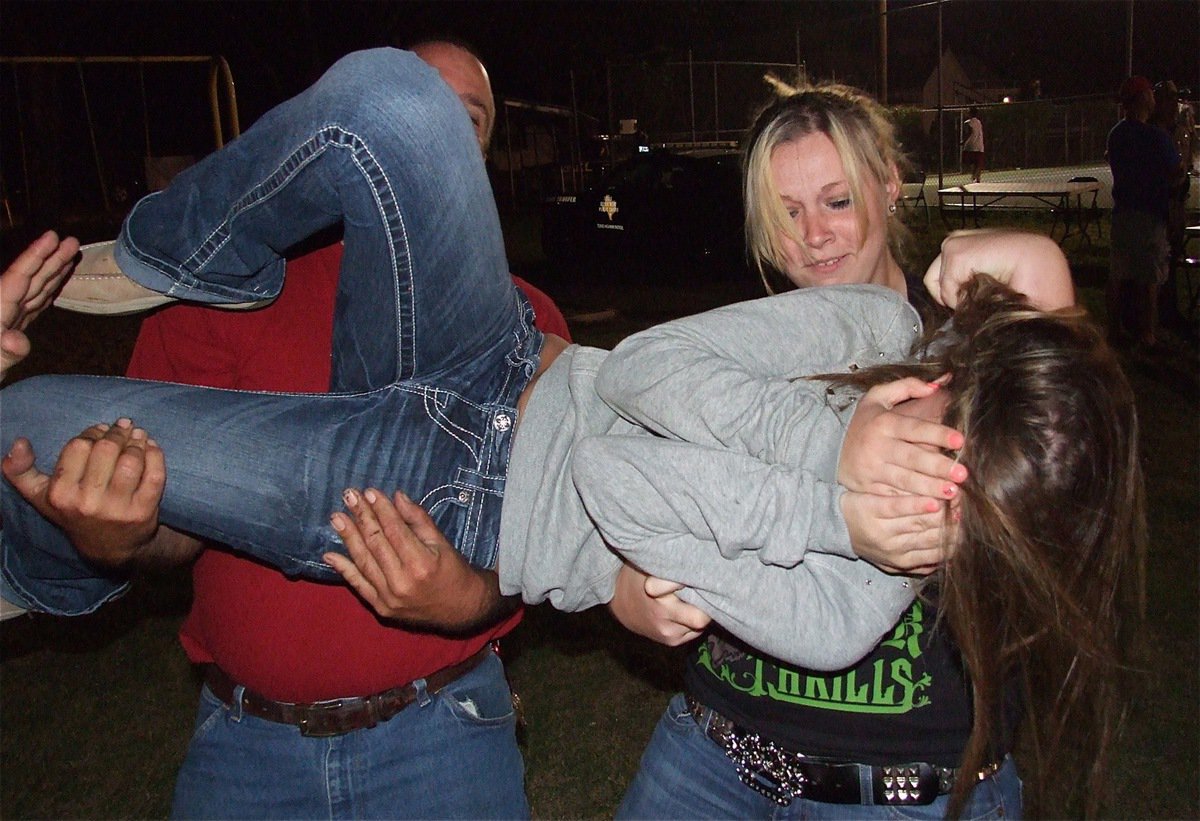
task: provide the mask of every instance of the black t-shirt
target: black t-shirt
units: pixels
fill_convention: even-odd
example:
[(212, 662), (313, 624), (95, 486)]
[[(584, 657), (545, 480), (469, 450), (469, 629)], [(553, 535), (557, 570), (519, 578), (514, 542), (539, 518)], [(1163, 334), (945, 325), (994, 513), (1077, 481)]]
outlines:
[[(970, 687), (945, 625), (935, 626), (935, 606), (929, 602), (915, 601), (890, 633), (859, 664), (841, 671), (823, 672), (791, 666), (756, 651), (718, 629), (711, 630), (689, 657), (685, 672), (685, 688), (703, 703), (739, 725), (791, 750), (807, 755), (870, 764), (896, 764), (920, 761), (947, 767), (958, 766), (971, 729)], [(926, 318), (932, 304), (921, 282), (908, 277), (909, 299)], [(1006, 732), (999, 743), (1005, 753), (1011, 746), (1011, 734)], [(1006, 724), (1010, 729), (1019, 711), (1011, 711)]]
[(958, 766), (971, 728), (970, 697), (966, 680), (943, 625), (934, 628), (933, 606), (917, 601), (907, 611), (896, 626), (867, 657), (849, 669), (824, 673), (791, 666), (755, 651), (718, 630), (711, 631), (688, 658), (684, 686), (703, 703), (741, 726), (798, 753), (839, 760), (881, 765), (920, 761), (943, 766)]

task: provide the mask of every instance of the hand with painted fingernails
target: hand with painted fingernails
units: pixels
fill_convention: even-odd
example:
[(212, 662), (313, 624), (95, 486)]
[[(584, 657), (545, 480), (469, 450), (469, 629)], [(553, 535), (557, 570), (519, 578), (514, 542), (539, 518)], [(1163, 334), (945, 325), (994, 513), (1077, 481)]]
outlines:
[(908, 494), (943, 500), (954, 499), (958, 486), (968, 475), (967, 469), (945, 451), (958, 451), (964, 444), (963, 434), (941, 423), (945, 402), (939, 395), (941, 384), (910, 377), (872, 387), (859, 401), (844, 436), (837, 476), (838, 482), (851, 491), (881, 494)]

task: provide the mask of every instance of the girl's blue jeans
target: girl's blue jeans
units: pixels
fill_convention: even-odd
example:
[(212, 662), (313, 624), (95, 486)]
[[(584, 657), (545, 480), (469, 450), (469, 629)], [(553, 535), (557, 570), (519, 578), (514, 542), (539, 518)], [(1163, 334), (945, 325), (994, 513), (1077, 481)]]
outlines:
[[(496, 560), (500, 511), (518, 398), (537, 366), (542, 341), (527, 303), (511, 283), (491, 189), (466, 112), (435, 71), (409, 53), (382, 48), (345, 56), (307, 91), (268, 112), (240, 138), (178, 176), (168, 189), (142, 199), (126, 219), (115, 253), (124, 272), (148, 287), (188, 300), (234, 304), (271, 297), (281, 288), (286, 249), (326, 226), (344, 223), (345, 247), (335, 312), (331, 393), (318, 395), (241, 392), (105, 377), (40, 376), (12, 385), (0, 394), (4, 447), (19, 435), (31, 439), (41, 471), (51, 472), (63, 444), (90, 425), (128, 416), (162, 446), (168, 463), (160, 523), (235, 547), (293, 574), (336, 580), (336, 574), (320, 560), (322, 553), (342, 548), (328, 520), (347, 486), (402, 490), (426, 507), (449, 540), (474, 564), (489, 568)], [(6, 483), (3, 489), (3, 593), (35, 609), (67, 615), (89, 612), (123, 590), (125, 581), (84, 561), (59, 529), (46, 522)]]

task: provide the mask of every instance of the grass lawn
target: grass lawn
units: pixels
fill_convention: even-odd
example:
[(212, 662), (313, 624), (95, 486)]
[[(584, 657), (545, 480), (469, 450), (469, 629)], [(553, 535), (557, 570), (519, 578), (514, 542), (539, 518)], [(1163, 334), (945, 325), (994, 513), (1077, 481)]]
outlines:
[[(93, 615), (74, 619), (23, 617), (0, 625), (0, 818), (154, 818), (168, 815), (174, 774), (188, 742), (199, 683), (174, 637), (191, 597), (187, 569), (138, 580), (130, 594)], [(1200, 816), (1200, 687), (1199, 548), (1200, 544), (1200, 378), (1195, 344), (1171, 334), (1164, 352), (1125, 354), (1125, 364), (1139, 396), (1150, 505), (1149, 629), (1145, 676), (1113, 774), (1114, 797), (1105, 814), (1113, 818), (1183, 818)], [(539, 606), (504, 646), (513, 682), (525, 702), (527, 785), (535, 816), (543, 818), (610, 818), (664, 704), (679, 683), (681, 654), (625, 633), (600, 609), (570, 617)], [(550, 275), (536, 252), (535, 221), (526, 220), (509, 250), (516, 269), (558, 299), (568, 316), (582, 317), (571, 329), (581, 343), (610, 346), (629, 332), (662, 320), (758, 293), (752, 280), (667, 286), (648, 284), (603, 285), (595, 277)], [(137, 319), (96, 319), (51, 310), (34, 330), (35, 355), (15, 376), (52, 371), (115, 373), (122, 369), (138, 326)], [(1089, 248), (1068, 247), (1083, 302), (1101, 316), (1107, 251), (1102, 241)], [(915, 236), (913, 259), (929, 260), (941, 236), (937, 227)]]

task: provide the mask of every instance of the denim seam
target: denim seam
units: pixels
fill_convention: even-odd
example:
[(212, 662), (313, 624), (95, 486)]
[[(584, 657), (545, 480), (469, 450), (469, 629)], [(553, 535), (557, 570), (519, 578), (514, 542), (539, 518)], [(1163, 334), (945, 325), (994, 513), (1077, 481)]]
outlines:
[[(225, 216), (178, 266), (165, 264), (159, 259), (150, 264), (160, 270), (173, 270), (182, 286), (195, 289), (204, 284), (194, 273), (212, 261), (234, 235), (230, 224), (240, 215), (269, 200), (280, 191), (302, 170), (331, 149), (348, 149), (352, 161), (368, 184), (385, 234), (392, 269), (397, 349), (397, 380), (410, 377), (416, 370), (416, 329), (411, 319), (414, 314), (412, 279), (412, 258), (408, 250), (408, 234), (393, 185), (364, 139), (358, 134), (337, 124), (327, 124), (298, 146), (290, 151), (272, 171), (230, 206)], [(400, 284), (402, 273), (410, 284), (407, 315), (401, 311)], [(134, 246), (131, 237), (127, 237), (129, 249), (145, 261), (154, 258)], [(403, 253), (398, 253), (397, 241), (402, 243)], [(406, 326), (411, 329), (407, 339), (404, 330)]]
[(9, 569), (9, 550), (4, 550), (0, 571), (3, 575), (5, 583), (22, 599), (27, 609), (59, 615), (73, 616), (90, 614), (109, 602), (122, 595), (129, 589), (130, 584), (126, 582), (117, 584), (116, 588), (93, 605), (83, 610), (67, 612), (60, 607), (52, 607), (45, 604), (40, 597), (29, 592)]
[[(465, 429), (460, 425), (455, 424), (443, 414), (431, 412), (430, 398), (436, 398), (439, 394), (452, 395), (448, 392), (431, 389), (422, 390), (426, 415), (440, 429), (452, 438), (460, 442), (471, 454), (477, 465), (480, 457), (478, 449), (482, 443), (486, 442), (486, 437), (480, 437)], [(472, 440), (468, 442), (468, 437)]]
[[(417, 344), (415, 322), (411, 321), (415, 314), (415, 290), (412, 286), (414, 273), (412, 256), (409, 252), (408, 235), (398, 198), (390, 180), (362, 137), (348, 130), (342, 132), (354, 137), (364, 154), (369, 157), (373, 168), (380, 178), (380, 183), (386, 186), (390, 201), (387, 205), (382, 201), (380, 187), (373, 182), (368, 169), (364, 168), (357, 151), (353, 147), (351, 155), (353, 161), (372, 185), (371, 190), (388, 235), (388, 249), (392, 265), (397, 347), (397, 378), (402, 380), (417, 370), (416, 356)], [(404, 324), (401, 320), (400, 261), (396, 253), (396, 236), (397, 232), (403, 244), (404, 252), (403, 256), (406, 280), (409, 284), (408, 326), (411, 330), (411, 338), (405, 351)], [(388, 213), (394, 213), (396, 226), (392, 227), (388, 218)], [(409, 363), (409, 371), (404, 370), (406, 357)]]

